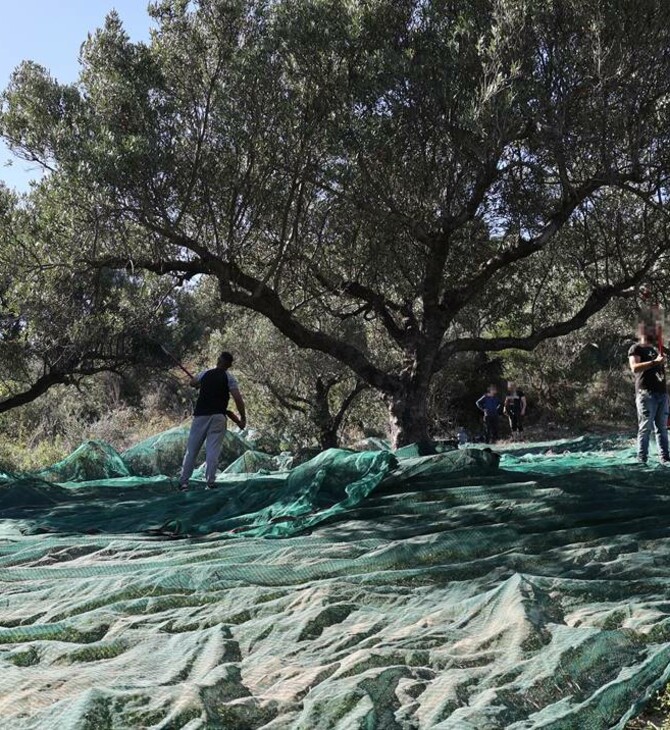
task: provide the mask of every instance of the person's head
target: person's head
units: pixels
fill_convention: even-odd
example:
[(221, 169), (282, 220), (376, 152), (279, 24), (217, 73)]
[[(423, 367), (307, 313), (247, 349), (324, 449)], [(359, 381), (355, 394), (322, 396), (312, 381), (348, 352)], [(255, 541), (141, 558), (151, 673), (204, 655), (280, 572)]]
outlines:
[(219, 355), (217, 362), (217, 367), (227, 369), (232, 366), (233, 361), (233, 357), (230, 352), (224, 351)]
[(496, 395), (498, 391), (498, 387), (494, 384), (490, 384), (488, 387), (487, 392), (490, 395)]
[(656, 328), (654, 323), (646, 319), (640, 319), (637, 329), (638, 339), (642, 342), (651, 342), (654, 338), (656, 334)]
[(515, 382), (511, 380), (507, 382), (507, 386), (508, 392), (512, 393), (516, 390), (516, 386)]

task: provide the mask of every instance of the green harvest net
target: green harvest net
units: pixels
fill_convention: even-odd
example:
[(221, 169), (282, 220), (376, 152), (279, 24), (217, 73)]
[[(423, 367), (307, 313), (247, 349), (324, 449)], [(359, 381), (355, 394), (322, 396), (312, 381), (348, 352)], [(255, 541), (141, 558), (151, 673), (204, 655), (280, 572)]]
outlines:
[(478, 448), (442, 452), (421, 445), (398, 452), (329, 450), (290, 470), (287, 461), (254, 451), (235, 434), (228, 434), (216, 490), (206, 491), (199, 480), (187, 494), (177, 491), (175, 479), (186, 433), (178, 428), (118, 455), (109, 445), (91, 441), (62, 462), (37, 474), (0, 474), (0, 727), (87, 730), (133, 728), (379, 730), (526, 728), (576, 729), (622, 728), (648, 696), (670, 678), (670, 469), (635, 465), (630, 440), (593, 438), (512, 447), (496, 455)]

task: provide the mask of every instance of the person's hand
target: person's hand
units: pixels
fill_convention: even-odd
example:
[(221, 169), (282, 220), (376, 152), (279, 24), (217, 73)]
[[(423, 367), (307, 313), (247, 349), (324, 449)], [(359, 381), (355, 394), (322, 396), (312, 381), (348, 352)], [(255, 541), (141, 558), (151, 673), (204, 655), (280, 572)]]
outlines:
[(666, 361), (666, 358), (664, 354), (659, 354), (654, 361), (654, 363), (662, 365), (664, 365)]

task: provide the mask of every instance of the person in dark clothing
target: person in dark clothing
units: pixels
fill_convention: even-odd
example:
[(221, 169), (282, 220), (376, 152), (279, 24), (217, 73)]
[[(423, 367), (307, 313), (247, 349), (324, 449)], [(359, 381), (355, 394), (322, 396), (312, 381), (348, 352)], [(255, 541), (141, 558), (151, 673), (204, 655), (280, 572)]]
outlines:
[(516, 387), (514, 381), (509, 381), (504, 403), (503, 412), (508, 418), (511, 432), (513, 440), (520, 437), (523, 431), (523, 420), (526, 410), (526, 398), (524, 392)]
[(240, 416), (239, 427), (243, 430), (246, 424), (245, 405), (236, 378), (227, 371), (234, 361), (230, 352), (223, 352), (218, 359), (216, 367), (198, 374), (191, 382), (192, 386), (199, 389), (199, 396), (196, 404), (180, 478), (180, 489), (184, 491), (188, 489), (188, 483), (194, 469), (195, 461), (204, 442), (206, 446), (206, 480), (208, 490), (215, 486), (216, 471), (227, 424), (226, 412), (230, 395), (235, 402)]
[(491, 384), (484, 395), (476, 401), (476, 406), (484, 413), (483, 417), (486, 443), (494, 444), (498, 438), (498, 422), (501, 406), (501, 402), (497, 395), (497, 387)]
[(654, 428), (660, 462), (666, 464), (670, 463), (670, 456), (668, 448), (668, 397), (665, 370), (665, 356), (652, 344), (656, 334), (655, 326), (649, 323), (641, 322), (638, 328), (638, 342), (629, 348), (628, 357), (630, 367), (634, 375), (637, 413), (638, 417), (637, 454), (639, 462), (647, 464), (650, 435), (652, 424)]

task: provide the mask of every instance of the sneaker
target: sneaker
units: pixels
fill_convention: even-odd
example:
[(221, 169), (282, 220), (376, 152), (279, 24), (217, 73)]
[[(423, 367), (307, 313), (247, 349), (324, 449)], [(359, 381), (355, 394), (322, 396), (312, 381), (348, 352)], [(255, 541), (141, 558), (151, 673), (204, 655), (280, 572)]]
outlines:
[(646, 458), (639, 456), (637, 458), (637, 463), (642, 466), (646, 466), (647, 464), (647, 458)]
[(180, 484), (179, 487), (179, 491), (184, 491), (182, 492), (188, 491), (189, 487), (190, 486), (186, 483), (184, 484)]
[(210, 490), (218, 488), (217, 487), (216, 483), (208, 483), (205, 488), (206, 490)]
[(663, 457), (659, 460), (662, 465), (670, 465), (670, 458), (666, 457)]

